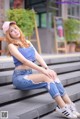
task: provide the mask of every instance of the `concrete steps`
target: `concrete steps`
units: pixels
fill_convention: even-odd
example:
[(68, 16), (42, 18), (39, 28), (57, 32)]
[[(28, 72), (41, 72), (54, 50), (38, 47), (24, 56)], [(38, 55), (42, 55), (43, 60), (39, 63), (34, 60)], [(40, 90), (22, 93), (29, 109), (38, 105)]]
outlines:
[[(14, 67), (14, 65), (11, 57), (4, 57), (0, 58), (0, 111), (8, 111), (8, 119), (40, 119), (38, 118), (45, 119), (50, 119), (54, 118), (57, 119), (60, 117), (56, 117), (54, 110), (55, 110), (56, 106), (56, 105), (55, 101), (51, 98), (46, 89), (41, 89), (26, 91), (22, 91), (15, 89), (13, 85), (12, 84), (12, 75)], [(52, 55), (43, 57), (46, 62), (50, 68), (56, 71), (61, 81), (65, 87), (65, 88), (69, 95), (72, 101), (73, 101), (77, 102), (75, 101), (79, 100), (78, 102), (80, 105), (80, 89), (79, 91), (80, 85), (80, 54), (76, 54), (72, 55), (58, 55), (54, 56)], [(33, 73), (37, 73), (37, 72), (33, 70)], [(39, 65), (38, 62), (37, 64)]]
[[(61, 74), (71, 72), (79, 71), (80, 69), (80, 63), (78, 62), (73, 62), (75, 63), (70, 63), (60, 64), (54, 65), (56, 64), (52, 65), (53, 64), (49, 65), (49, 67), (57, 72), (57, 74)], [(7, 71), (1, 71), (0, 74), (0, 85), (5, 84), (11, 83), (12, 81), (12, 76), (13, 70), (11, 69), (10, 71), (10, 69)], [(38, 73), (37, 72), (33, 70), (34, 73)]]
[[(3, 103), (10, 102), (16, 100), (23, 99), (21, 98), (26, 98), (30, 96), (35, 96), (33, 95), (37, 94), (35, 95), (46, 92), (46, 89), (41, 89), (29, 91), (24, 91), (16, 90), (12, 84), (10, 85), (1, 86), (0, 89), (1, 93), (0, 94), (0, 105), (5, 104)], [(59, 75), (59, 77), (64, 86), (69, 85), (71, 85), (73, 82), (73, 84), (79, 82), (80, 82), (80, 71), (75, 71), (77, 72), (66, 73), (68, 74), (63, 74)]]
[[(54, 111), (54, 110), (56, 106), (56, 104), (53, 100), (48, 93), (44, 93), (46, 94), (42, 94), (37, 96), (31, 97), (27, 99), (21, 100), (23, 101), (16, 102), (12, 104), (7, 105), (0, 108), (0, 112), (1, 111), (7, 110), (9, 114), (9, 119), (12, 119), (14, 117), (19, 117), (21, 119), (26, 119), (26, 115), (27, 117), (27, 119), (30, 119), (35, 118), (39, 116), (39, 117), (49, 112)], [(79, 86), (80, 88), (80, 83), (78, 83), (76, 84), (72, 86), (72, 85), (65, 88), (69, 95), (72, 101), (75, 101), (80, 99), (80, 93)], [(36, 112), (36, 116), (35, 114)]]

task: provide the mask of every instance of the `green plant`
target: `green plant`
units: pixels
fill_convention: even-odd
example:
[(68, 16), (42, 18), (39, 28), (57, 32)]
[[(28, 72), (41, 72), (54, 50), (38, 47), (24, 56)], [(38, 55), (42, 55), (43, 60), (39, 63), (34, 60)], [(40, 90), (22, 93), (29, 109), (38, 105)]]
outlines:
[(64, 25), (65, 35), (66, 41), (69, 42), (76, 41), (80, 36), (80, 31), (79, 33), (80, 29), (80, 21), (73, 19), (68, 19), (64, 21)]
[(29, 37), (32, 36), (34, 30), (35, 24), (35, 12), (31, 11), (33, 10), (18, 9), (11, 9), (7, 11), (7, 14), (8, 20), (13, 21), (15, 21), (17, 24), (21, 29), (25, 35), (25, 36)]

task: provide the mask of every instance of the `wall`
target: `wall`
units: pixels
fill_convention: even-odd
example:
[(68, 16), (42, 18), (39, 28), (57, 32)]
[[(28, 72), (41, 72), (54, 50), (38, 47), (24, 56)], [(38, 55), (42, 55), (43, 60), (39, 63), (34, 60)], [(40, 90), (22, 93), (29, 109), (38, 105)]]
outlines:
[(4, 19), (4, 0), (0, 0), (0, 28), (1, 30)]
[[(51, 54), (55, 53), (55, 49), (54, 51), (55, 47), (54, 40), (54, 34), (53, 29), (44, 29), (40, 28), (38, 29), (39, 31), (39, 36), (41, 45), (42, 53), (44, 54), (48, 53), (46, 54)], [(36, 43), (31, 42), (33, 43), (33, 44), (36, 48), (37, 50), (37, 46)], [(35, 36), (35, 35), (34, 34), (34, 36)]]

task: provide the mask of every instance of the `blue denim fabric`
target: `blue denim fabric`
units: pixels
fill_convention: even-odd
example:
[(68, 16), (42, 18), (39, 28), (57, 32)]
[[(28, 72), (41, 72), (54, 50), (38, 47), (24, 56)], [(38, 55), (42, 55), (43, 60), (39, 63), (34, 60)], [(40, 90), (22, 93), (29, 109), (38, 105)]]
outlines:
[[(27, 48), (25, 48), (19, 47), (18, 49), (21, 54), (27, 59), (33, 62), (36, 61), (35, 55), (35, 51), (33, 47), (31, 46)], [(21, 63), (16, 57), (12, 56), (14, 61), (14, 63), (16, 67), (20, 65), (22, 65), (22, 61)]]
[(65, 90), (61, 83), (51, 82), (52, 83), (48, 83), (48, 87), (47, 87), (49, 92), (53, 99), (54, 98), (56, 98), (54, 97), (61, 95), (59, 96), (64, 96), (65, 92)]
[(29, 79), (25, 79), (25, 77), (24, 79), (25, 75), (29, 75), (32, 74), (32, 70), (14, 70), (14, 72), (12, 78), (13, 84), (17, 89), (24, 90), (29, 90), (41, 88), (46, 88), (52, 97), (53, 98), (54, 98), (59, 95), (63, 96), (65, 93), (64, 87), (63, 87), (61, 83), (51, 82), (49, 83), (45, 82), (35, 83), (31, 80)]
[(60, 83), (56, 83), (58, 82), (55, 83), (58, 90), (60, 94), (60, 96), (64, 96), (64, 95), (66, 92), (62, 84)]
[(13, 84), (17, 89), (24, 90), (28, 90), (40, 88), (48, 86), (47, 85), (47, 83), (46, 82), (38, 83), (33, 83), (33, 81), (29, 79), (25, 79), (24, 77), (25, 75), (29, 75), (32, 74), (32, 70), (14, 70), (14, 72), (12, 78)]

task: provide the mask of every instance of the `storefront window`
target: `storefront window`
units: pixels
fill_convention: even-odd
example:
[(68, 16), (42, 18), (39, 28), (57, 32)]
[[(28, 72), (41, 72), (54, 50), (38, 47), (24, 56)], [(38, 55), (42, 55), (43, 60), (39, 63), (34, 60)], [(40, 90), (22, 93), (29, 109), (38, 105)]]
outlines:
[(72, 16), (75, 16), (75, 6), (72, 6)]
[(80, 18), (80, 6), (78, 4), (77, 8), (76, 12), (77, 10), (77, 16), (79, 16)]
[[(41, 16), (41, 27), (43, 28), (47, 28), (47, 13), (42, 13)], [(48, 28), (51, 28), (52, 26), (52, 13), (49, 13), (48, 16)]]
[(52, 13), (49, 13), (49, 28), (52, 28), (52, 24), (53, 18), (52, 17)]
[(45, 27), (47, 27), (47, 23), (46, 22), (47, 18), (46, 13), (42, 13), (44, 14), (41, 14), (41, 27), (47, 28)]
[(37, 27), (39, 27), (39, 15), (37, 13), (36, 16)]
[(76, 5), (71, 4), (69, 5), (68, 6), (68, 17), (71, 18), (75, 18), (80, 19), (80, 4), (74, 4)]

